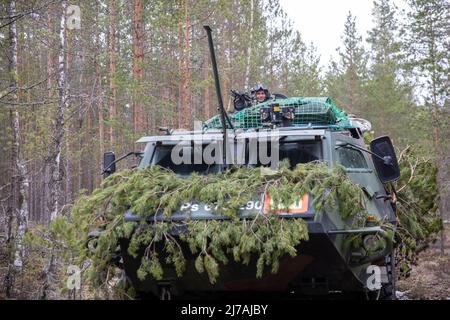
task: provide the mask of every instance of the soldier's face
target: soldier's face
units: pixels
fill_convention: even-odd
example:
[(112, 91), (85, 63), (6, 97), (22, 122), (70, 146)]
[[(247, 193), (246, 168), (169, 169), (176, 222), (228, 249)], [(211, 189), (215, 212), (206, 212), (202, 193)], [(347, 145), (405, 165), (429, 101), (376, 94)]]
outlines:
[(262, 90), (258, 91), (256, 93), (256, 99), (258, 103), (259, 101), (259, 103), (264, 101), (266, 97), (265, 92)]

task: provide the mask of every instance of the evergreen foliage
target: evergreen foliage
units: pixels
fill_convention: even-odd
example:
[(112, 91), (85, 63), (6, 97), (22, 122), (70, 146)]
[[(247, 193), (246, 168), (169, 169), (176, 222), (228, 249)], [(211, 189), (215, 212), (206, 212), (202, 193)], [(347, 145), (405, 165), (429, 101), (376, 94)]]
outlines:
[[(278, 171), (236, 167), (219, 174), (204, 175), (194, 174), (187, 177), (177, 176), (171, 171), (158, 166), (120, 171), (109, 177), (90, 195), (82, 195), (76, 201), (69, 216), (58, 217), (52, 224), (50, 235), (28, 234), (25, 241), (30, 249), (50, 247), (69, 263), (85, 266), (88, 282), (96, 288), (102, 288), (113, 277), (117, 276), (115, 260), (118, 254), (118, 243), (121, 238), (129, 239), (128, 253), (135, 257), (143, 255), (137, 277), (142, 280), (147, 278), (162, 279), (168, 267), (175, 270), (176, 276), (181, 277), (185, 273), (187, 255), (195, 257), (195, 269), (200, 273), (206, 273), (211, 283), (215, 283), (220, 275), (220, 267), (232, 261), (246, 265), (256, 263), (256, 277), (261, 277), (266, 269), (273, 273), (277, 273), (280, 259), (286, 255), (293, 256), (297, 254), (296, 246), (309, 239), (305, 221), (300, 218), (281, 218), (272, 212), (265, 214), (259, 212), (244, 219), (239, 217), (239, 210), (249, 201), (266, 192), (270, 194), (275, 204), (287, 208), (302, 194), (308, 193), (313, 196), (317, 215), (335, 207), (350, 227), (363, 227), (366, 220), (365, 196), (360, 187), (347, 178), (345, 171), (342, 167), (329, 168), (325, 163), (315, 162), (297, 165), (292, 171), (287, 163), (283, 161)], [(397, 193), (398, 225), (395, 230), (395, 244), (398, 248), (399, 262), (403, 275), (407, 274), (416, 257), (416, 253), (431, 241), (442, 226), (441, 220), (436, 213), (438, 194), (436, 183), (436, 166), (428, 159), (419, 156), (416, 149), (408, 147), (399, 154), (402, 177), (396, 184)], [(198, 220), (188, 219), (180, 222), (171, 219), (172, 213), (178, 212), (181, 205), (194, 199), (200, 203), (208, 204), (225, 219)], [(90, 232), (95, 229), (102, 230), (93, 250), (88, 250), (86, 245), (90, 238)], [(124, 222), (124, 214), (128, 209), (141, 218), (141, 222)], [(361, 246), (360, 236), (350, 240), (352, 246)], [(157, 212), (167, 218), (163, 221), (154, 219)], [(379, 222), (389, 231), (392, 226)], [(120, 281), (115, 287), (121, 289)]]
[(415, 263), (418, 252), (424, 249), (427, 245), (435, 240), (437, 234), (442, 228), (442, 221), (437, 210), (439, 202), (439, 192), (437, 184), (437, 168), (431, 159), (421, 156), (419, 152), (421, 151), (409, 146), (400, 153), (399, 159), (401, 171), (401, 179), (396, 183), (397, 193), (397, 213), (399, 225), (396, 230), (396, 242), (398, 242), (400, 262), (399, 260), (400, 269), (404, 275), (408, 274), (411, 268), (411, 264)]
[[(298, 164), (292, 171), (285, 162), (277, 172), (248, 168), (233, 168), (223, 173), (204, 176), (196, 174), (183, 178), (166, 169), (156, 166), (140, 169), (121, 171), (107, 178), (91, 196), (82, 196), (76, 201), (70, 217), (60, 217), (53, 223), (59, 225), (66, 238), (64, 242), (70, 243), (82, 265), (86, 258), (90, 260), (89, 278), (95, 285), (101, 285), (115, 255), (120, 238), (130, 238), (128, 253), (136, 257), (139, 250), (145, 248), (138, 274), (140, 280), (150, 276), (160, 280), (163, 276), (163, 264), (172, 264), (178, 276), (182, 276), (186, 266), (185, 254), (180, 244), (185, 243), (191, 254), (196, 255), (195, 268), (200, 273), (206, 272), (212, 284), (220, 274), (220, 265), (228, 263), (230, 259), (247, 266), (256, 255), (257, 277), (261, 277), (267, 266), (273, 274), (278, 271), (279, 260), (286, 255), (294, 256), (298, 253), (295, 247), (309, 238), (306, 223), (300, 218), (281, 218), (274, 213), (257, 213), (244, 219), (239, 217), (239, 209), (260, 193), (268, 192), (276, 205), (287, 208), (301, 195), (307, 193), (314, 197), (313, 204), (319, 214), (327, 207), (339, 207), (342, 217), (359, 226), (365, 220), (364, 195), (360, 187), (349, 180), (341, 166), (330, 170), (325, 163)], [(185, 203), (193, 200), (215, 206), (216, 214), (226, 215), (226, 219), (199, 220), (189, 219), (181, 223), (169, 218)], [(89, 232), (95, 228), (103, 229), (93, 252), (86, 249)], [(142, 218), (141, 222), (124, 222), (124, 213), (128, 210)], [(165, 221), (156, 221), (154, 213), (161, 213), (166, 217)], [(175, 236), (173, 230), (181, 227), (187, 228), (187, 232), (182, 232)]]

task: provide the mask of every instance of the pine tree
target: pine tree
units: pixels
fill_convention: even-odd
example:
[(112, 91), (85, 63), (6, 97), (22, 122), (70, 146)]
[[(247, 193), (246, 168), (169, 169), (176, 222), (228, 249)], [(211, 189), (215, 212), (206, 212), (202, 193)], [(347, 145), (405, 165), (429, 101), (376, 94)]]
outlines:
[[(294, 42), (301, 49), (297, 49), (294, 44), (293, 52), (296, 55), (293, 61), (290, 69), (292, 73), (291, 91), (287, 91), (293, 96), (320, 96), (324, 94), (324, 89), (322, 75), (322, 69), (320, 65), (320, 57), (317, 53), (317, 49), (312, 42), (307, 48), (300, 39)], [(300, 34), (296, 37), (300, 38)]]
[(389, 0), (379, 0), (374, 2), (374, 7), (372, 13), (375, 25), (373, 29), (369, 31), (369, 37), (367, 40), (371, 46), (370, 55), (371, 64), (369, 72), (369, 80), (367, 86), (367, 108), (364, 115), (370, 120), (377, 135), (389, 134), (394, 140), (399, 148), (400, 142), (406, 140), (411, 132), (407, 124), (412, 120), (409, 116), (409, 110), (412, 106), (411, 95), (411, 89), (400, 76), (401, 74), (401, 45), (398, 40), (398, 24), (396, 16), (396, 9), (393, 3)]
[(327, 91), (333, 98), (339, 106), (348, 112), (358, 115), (364, 113), (365, 109), (364, 92), (367, 76), (367, 63), (368, 59), (367, 54), (362, 44), (362, 38), (357, 31), (356, 24), (356, 19), (349, 11), (344, 27), (344, 32), (342, 37), (343, 47), (338, 49), (340, 58), (338, 62), (332, 61), (327, 74)]
[[(141, 84), (144, 80), (143, 64), (144, 60), (143, 44), (144, 28), (142, 19), (143, 5), (141, 0), (134, 0), (133, 3), (133, 76), (134, 83)], [(133, 96), (133, 124), (134, 132), (140, 134), (146, 130), (148, 126), (146, 122), (147, 116), (144, 112), (142, 104), (139, 97)]]
[[(445, 0), (409, 0), (410, 9), (407, 15), (408, 16), (405, 34), (405, 46), (408, 54), (408, 66), (418, 78), (417, 85), (419, 93), (423, 98), (424, 107), (430, 113), (432, 130), (433, 144), (436, 161), (439, 170), (438, 181), (441, 198), (440, 212), (443, 218), (450, 205), (448, 198), (450, 151), (447, 141), (450, 136), (450, 125), (448, 120), (450, 115), (449, 75), (450, 75), (448, 24), (450, 17), (450, 4)], [(444, 253), (444, 244), (443, 233), (441, 233), (441, 252)]]

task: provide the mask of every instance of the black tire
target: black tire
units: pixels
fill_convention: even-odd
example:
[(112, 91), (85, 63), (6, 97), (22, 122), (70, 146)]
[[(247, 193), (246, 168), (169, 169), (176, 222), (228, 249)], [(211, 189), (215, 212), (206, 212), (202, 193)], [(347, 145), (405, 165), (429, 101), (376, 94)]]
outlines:
[(370, 291), (365, 292), (365, 296), (367, 300), (396, 300), (396, 276), (395, 269), (396, 265), (395, 258), (395, 249), (392, 249), (390, 254), (386, 257), (385, 261), (385, 265), (387, 269), (387, 274), (389, 281), (382, 286), (380, 290)]
[(383, 286), (380, 298), (384, 300), (396, 300), (396, 277), (397, 279), (396, 270), (396, 262), (395, 258), (396, 252), (395, 248), (393, 248), (389, 256), (389, 260), (390, 274), (388, 272), (388, 277), (390, 277), (390, 282), (384, 286)]

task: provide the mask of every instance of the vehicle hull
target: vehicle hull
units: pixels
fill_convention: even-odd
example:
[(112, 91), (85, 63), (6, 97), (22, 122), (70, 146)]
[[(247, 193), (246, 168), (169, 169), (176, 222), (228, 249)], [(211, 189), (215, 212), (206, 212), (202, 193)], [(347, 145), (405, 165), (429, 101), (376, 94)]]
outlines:
[[(256, 278), (256, 256), (253, 257), (248, 265), (235, 262), (231, 256), (227, 265), (220, 264), (220, 274), (215, 284), (211, 284), (206, 272), (199, 274), (195, 268), (194, 263), (196, 256), (190, 253), (189, 248), (181, 243), (184, 255), (186, 259), (186, 269), (182, 277), (178, 278), (172, 266), (163, 264), (164, 278), (158, 282), (149, 275), (144, 281), (138, 279), (137, 273), (145, 248), (140, 248), (136, 259), (127, 253), (129, 239), (121, 239), (121, 253), (126, 274), (135, 289), (139, 293), (149, 293), (159, 297), (161, 287), (168, 287), (173, 294), (181, 296), (185, 294), (196, 292), (212, 293), (235, 292), (295, 293), (309, 295), (337, 292), (364, 292), (366, 288), (367, 273), (363, 272), (365, 265), (369, 265), (366, 258), (364, 263), (349, 263), (351, 252), (342, 250), (338, 240), (342, 235), (326, 233), (319, 223), (310, 222), (308, 226), (309, 232), (309, 241), (304, 241), (296, 247), (298, 254), (294, 257), (286, 256), (281, 258), (278, 272), (271, 273), (270, 267), (266, 267), (261, 278)], [(370, 263), (380, 263), (375, 260)], [(162, 248), (157, 248), (159, 253)]]

